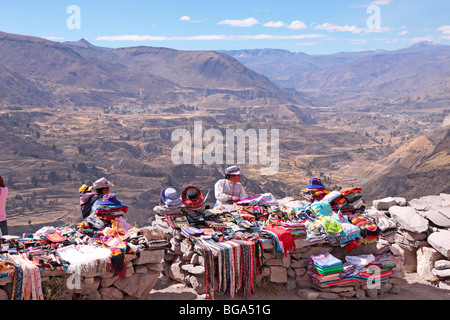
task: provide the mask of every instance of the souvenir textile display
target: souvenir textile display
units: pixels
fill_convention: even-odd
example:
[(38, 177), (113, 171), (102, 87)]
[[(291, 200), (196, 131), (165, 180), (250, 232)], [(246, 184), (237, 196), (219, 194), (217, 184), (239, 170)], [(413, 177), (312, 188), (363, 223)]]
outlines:
[[(369, 244), (377, 240), (380, 230), (374, 221), (366, 213), (364, 206), (354, 207), (355, 203), (362, 202), (361, 188), (349, 188), (338, 191), (328, 191), (318, 178), (311, 178), (308, 191), (323, 191), (322, 196), (309, 202), (288, 200), (279, 202), (271, 193), (256, 194), (229, 205), (216, 206), (210, 210), (199, 210), (196, 214), (198, 218), (194, 220), (191, 213), (185, 210), (180, 213), (166, 215), (166, 220), (172, 228), (180, 230), (182, 235), (190, 240), (204, 256), (207, 296), (214, 297), (214, 283), (219, 283), (219, 290), (232, 296), (238, 287), (235, 282), (236, 276), (232, 277), (233, 269), (238, 270), (237, 259), (233, 260), (231, 252), (235, 253), (237, 243), (257, 238), (261, 243), (272, 241), (274, 251), (282, 253), (285, 257), (296, 250), (296, 239), (303, 239), (313, 244), (324, 240), (333, 246), (343, 247), (349, 253), (361, 244)], [(372, 276), (371, 270), (361, 269), (350, 263), (341, 261), (327, 254), (311, 257), (308, 273), (315, 284), (328, 286), (340, 283), (362, 281)], [(377, 258), (386, 268), (393, 260), (385, 256)], [(383, 280), (389, 272), (384, 269), (379, 274)], [(374, 267), (377, 261), (373, 261), (371, 265), (365, 267)]]
[(232, 240), (221, 242), (217, 242), (211, 239), (197, 238), (193, 242), (205, 253), (205, 274), (207, 293), (209, 297), (214, 298), (214, 271), (215, 267), (214, 262), (213, 255), (217, 256), (218, 260), (218, 290), (222, 292), (227, 293), (233, 298), (237, 290), (242, 289), (246, 294), (250, 295), (255, 292), (255, 276), (261, 273), (262, 259), (262, 245), (260, 240), (256, 238), (245, 240)]
[(11, 236), (2, 236), (2, 251), (0, 258), (0, 278), (11, 277), (13, 287), (11, 293), (11, 299), (18, 300), (43, 300), (43, 295), (40, 275), (43, 270), (60, 270), (69, 273), (81, 273), (92, 269), (98, 272), (111, 271), (123, 280), (126, 272), (126, 254), (139, 254), (139, 250), (151, 250), (155, 247), (160, 248), (168, 244), (161, 240), (141, 241), (132, 244), (132, 240), (137, 239), (135, 233), (137, 232), (135, 228), (124, 230), (121, 223), (114, 227), (106, 227), (101, 230), (90, 229), (89, 224), (84, 221), (74, 227), (63, 226), (59, 227), (43, 227), (34, 234), (25, 237)]

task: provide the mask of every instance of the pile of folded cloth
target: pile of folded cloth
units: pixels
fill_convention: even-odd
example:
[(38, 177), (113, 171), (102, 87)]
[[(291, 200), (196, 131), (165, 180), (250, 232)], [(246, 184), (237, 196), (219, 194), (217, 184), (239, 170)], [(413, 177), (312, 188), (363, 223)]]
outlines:
[(325, 231), (328, 240), (331, 244), (335, 243), (339, 243), (341, 238), (342, 227), (340, 223), (334, 219), (330, 217), (319, 217), (320, 221), (321, 221)]
[(259, 230), (262, 232), (271, 235), (272, 239), (275, 243), (274, 247), (279, 251), (283, 252), (286, 256), (291, 249), (295, 250), (296, 246), (292, 235), (290, 231), (283, 227), (272, 224), (264, 227)]
[(343, 266), (342, 261), (338, 259), (329, 253), (325, 253), (314, 256), (310, 256), (309, 263), (307, 267), (307, 271), (309, 275), (311, 280), (314, 284), (318, 284), (330, 281), (338, 280), (341, 272), (343, 271)]
[(388, 280), (393, 270), (396, 266), (396, 263), (386, 255), (387, 250), (381, 251), (379, 255), (367, 254), (369, 255), (349, 256), (345, 256), (345, 262), (342, 266), (340, 274), (332, 279), (329, 278), (320, 282), (314, 282), (315, 287), (324, 288), (331, 286), (341, 286), (358, 285), (362, 283), (369, 284), (374, 284)]
[(369, 244), (373, 243), (377, 241), (381, 230), (377, 225), (362, 215), (357, 213), (356, 214), (350, 215), (348, 217), (349, 222), (356, 226), (360, 229), (361, 235), (359, 242), (363, 244)]
[(278, 224), (279, 226), (283, 227), (289, 231), (294, 239), (301, 239), (306, 238), (306, 227), (304, 223), (300, 222), (293, 222), (289, 221), (285, 222), (283, 221), (279, 221)]
[(200, 229), (194, 227), (188, 226), (184, 226), (182, 227), (181, 228), (181, 232), (184, 236), (188, 238), (192, 236), (197, 237), (195, 236), (199, 236), (205, 233), (204, 232), (204, 231)]
[(307, 239), (312, 243), (321, 241), (327, 238), (327, 236), (323, 226), (320, 220), (316, 219), (312, 221), (305, 221)]
[(95, 212), (96, 216), (100, 219), (107, 221), (115, 220), (116, 217), (123, 216), (128, 211), (128, 207), (122, 203), (118, 200), (116, 194), (110, 194), (103, 196), (102, 201), (100, 201), (97, 208)]
[(345, 247), (347, 250), (349, 252), (358, 245), (359, 240), (361, 237), (361, 233), (359, 228), (348, 221), (348, 216), (344, 216), (340, 211), (338, 213), (334, 213), (332, 216), (333, 219), (340, 223), (342, 230), (340, 236), (340, 243), (341, 247)]

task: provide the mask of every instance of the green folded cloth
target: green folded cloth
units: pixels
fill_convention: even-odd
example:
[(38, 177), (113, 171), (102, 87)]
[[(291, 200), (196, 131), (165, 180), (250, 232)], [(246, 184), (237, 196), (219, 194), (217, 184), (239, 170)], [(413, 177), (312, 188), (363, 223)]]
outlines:
[(321, 218), (323, 226), (327, 232), (335, 233), (339, 233), (343, 231), (342, 226), (340, 223), (331, 218)]
[(323, 269), (319, 267), (315, 266), (313, 266), (313, 270), (314, 270), (323, 275), (326, 275), (339, 272), (342, 272), (343, 270), (342, 266), (337, 266)]

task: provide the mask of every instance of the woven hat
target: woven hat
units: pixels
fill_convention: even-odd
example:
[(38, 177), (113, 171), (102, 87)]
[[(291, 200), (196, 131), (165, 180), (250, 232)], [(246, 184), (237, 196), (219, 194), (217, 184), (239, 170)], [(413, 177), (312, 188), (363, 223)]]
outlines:
[(326, 187), (322, 184), (320, 179), (318, 178), (312, 178), (310, 179), (309, 180), (309, 185), (306, 186), (307, 189), (313, 189), (324, 188)]
[(104, 195), (102, 199), (99, 203), (99, 206), (115, 205), (119, 205), (122, 203), (116, 198), (118, 197), (114, 194), (107, 194), (109, 195)]
[(94, 189), (98, 189), (110, 187), (111, 187), (115, 186), (109, 181), (105, 178), (104, 177), (98, 180), (93, 183), (93, 187)]
[(163, 205), (170, 208), (177, 208), (181, 207), (182, 203), (182, 199), (180, 194), (175, 188), (171, 187), (167, 187), (162, 189), (160, 195), (160, 199), (161, 205)]
[(194, 186), (188, 186), (183, 190), (182, 195), (182, 202), (184, 206), (188, 209), (193, 210), (199, 210), (203, 209), (206, 201), (206, 199), (200, 189)]
[(226, 169), (225, 174), (228, 175), (241, 175), (241, 172), (238, 166), (231, 166), (227, 168)]

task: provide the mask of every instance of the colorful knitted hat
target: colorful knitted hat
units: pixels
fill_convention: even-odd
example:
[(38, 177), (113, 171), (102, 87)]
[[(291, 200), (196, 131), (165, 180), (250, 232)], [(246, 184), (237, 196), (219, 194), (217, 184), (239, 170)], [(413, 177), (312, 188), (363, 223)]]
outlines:
[(160, 195), (160, 199), (161, 205), (171, 208), (177, 208), (181, 207), (182, 203), (182, 199), (180, 194), (175, 188), (171, 187), (167, 187), (162, 189)]
[(102, 199), (99, 203), (97, 208), (96, 213), (106, 214), (114, 212), (122, 211), (127, 214), (128, 208), (128, 207), (120, 202), (115, 194), (107, 194), (109, 195), (104, 195)]
[(318, 178), (311, 178), (309, 181), (309, 185), (305, 187), (308, 189), (313, 189), (324, 188), (326, 187), (322, 184), (320, 179)]
[(188, 209), (193, 210), (199, 210), (203, 209), (205, 204), (206, 198), (204, 198), (203, 194), (200, 189), (194, 186), (188, 186), (183, 190), (182, 195), (182, 202), (184, 206)]

